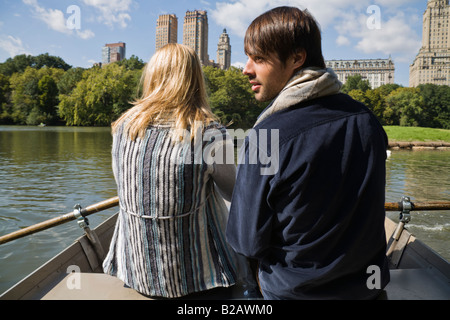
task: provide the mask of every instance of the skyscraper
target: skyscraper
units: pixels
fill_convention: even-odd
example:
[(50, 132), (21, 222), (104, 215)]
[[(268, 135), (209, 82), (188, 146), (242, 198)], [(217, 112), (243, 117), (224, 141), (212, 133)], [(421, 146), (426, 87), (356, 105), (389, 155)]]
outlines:
[(120, 43), (106, 44), (102, 49), (102, 64), (104, 65), (115, 62), (120, 61), (126, 58), (126, 44), (122, 42), (118, 42)]
[(449, 35), (450, 27), (449, 23), (450, 11), (449, 0), (428, 0), (427, 8), (423, 16), (423, 31), (422, 46), (414, 61), (410, 67), (410, 76), (409, 83), (410, 87), (415, 87), (421, 84), (430, 83), (440, 85), (450, 85), (450, 42)]
[(160, 15), (157, 21), (156, 34), (156, 51), (160, 48), (169, 43), (177, 43), (178, 39), (178, 18), (173, 14), (167, 14), (165, 15)]
[(231, 64), (231, 50), (230, 39), (227, 33), (226, 29), (224, 29), (222, 34), (220, 35), (218, 44), (217, 55), (217, 63), (220, 69), (226, 70), (230, 68)]
[(183, 44), (190, 47), (195, 50), (199, 57), (202, 64), (205, 65), (209, 65), (208, 44), (208, 24), (207, 11), (202, 11), (196, 10), (194, 11), (187, 11), (184, 19), (183, 30)]

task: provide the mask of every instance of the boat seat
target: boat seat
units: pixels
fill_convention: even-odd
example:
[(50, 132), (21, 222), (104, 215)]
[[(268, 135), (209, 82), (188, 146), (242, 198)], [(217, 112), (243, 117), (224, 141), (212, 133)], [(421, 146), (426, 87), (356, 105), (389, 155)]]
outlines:
[(74, 286), (72, 278), (75, 274), (69, 274), (42, 298), (42, 300), (150, 300), (149, 298), (140, 294), (134, 290), (124, 285), (124, 283), (119, 279), (106, 274), (98, 273), (77, 273), (76, 276), (79, 276), (79, 286)]
[[(96, 273), (79, 273), (79, 284), (78, 288), (70, 289), (73, 274), (69, 274), (42, 298), (44, 300), (150, 300), (150, 298), (140, 294), (134, 290), (126, 286), (122, 281), (115, 277), (106, 274)], [(396, 300), (450, 300), (450, 287), (449, 280), (437, 271), (432, 269), (397, 269), (390, 270), (391, 280), (385, 289), (385, 294), (379, 299)], [(235, 290), (224, 288), (222, 290), (218, 289), (212, 294), (207, 294), (207, 299), (212, 299), (223, 300), (237, 298)], [(202, 296), (197, 296), (197, 298), (202, 298)]]
[[(42, 300), (152, 300), (152, 299), (139, 293), (125, 285), (120, 279), (106, 274), (98, 273), (79, 273), (75, 274), (69, 274), (64, 278), (43, 297)], [(217, 288), (183, 297), (182, 299), (191, 300), (219, 300), (242, 299), (246, 298), (244, 295), (244, 289), (239, 286), (233, 286), (228, 288)], [(79, 276), (78, 286), (74, 286), (73, 276)]]

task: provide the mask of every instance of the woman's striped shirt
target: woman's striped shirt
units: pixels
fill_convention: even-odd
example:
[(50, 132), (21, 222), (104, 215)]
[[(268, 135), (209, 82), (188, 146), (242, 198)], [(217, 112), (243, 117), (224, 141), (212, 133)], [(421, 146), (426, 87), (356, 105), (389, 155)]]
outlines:
[(221, 144), (229, 138), (225, 128), (215, 123), (203, 130), (210, 133), (199, 145), (187, 139), (185, 143), (173, 143), (170, 127), (149, 127), (144, 137), (131, 141), (121, 126), (114, 134), (112, 152), (113, 170), (116, 181), (120, 203), (120, 212), (108, 253), (103, 265), (104, 272), (117, 277), (130, 287), (145, 295), (172, 298), (217, 287), (227, 287), (233, 285), (236, 280), (235, 254), (227, 244), (225, 238), (225, 230), (228, 217), (228, 210), (223, 199), (216, 190), (212, 177), (216, 167), (205, 160), (203, 150), (213, 150), (214, 144)]

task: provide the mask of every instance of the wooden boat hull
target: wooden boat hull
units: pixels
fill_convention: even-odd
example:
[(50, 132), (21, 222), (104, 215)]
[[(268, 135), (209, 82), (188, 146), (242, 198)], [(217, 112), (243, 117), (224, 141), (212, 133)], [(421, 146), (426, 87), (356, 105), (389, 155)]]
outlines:
[(404, 229), (397, 241), (392, 238), (398, 225), (387, 217), (385, 223), (386, 234), (388, 246), (387, 252), (390, 263), (390, 270), (391, 280), (385, 289), (387, 299), (394, 300), (450, 300), (450, 264), (432, 249), (413, 236), (408, 230)]
[[(110, 299), (119, 300), (133, 299), (131, 300), (150, 299), (123, 285), (125, 284), (118, 279), (102, 273), (101, 260), (97, 256), (86, 235), (77, 240), (70, 246), (3, 294), (0, 299), (13, 300), (57, 299), (62, 300), (106, 300)], [(450, 300), (450, 264), (431, 249), (413, 236), (406, 229), (402, 232), (398, 240), (393, 240), (392, 236), (395, 232), (397, 224), (387, 218), (385, 223), (388, 245), (388, 254), (391, 265), (391, 281), (385, 289), (385, 295), (381, 298), (393, 300)], [(113, 215), (94, 230), (106, 253), (113, 233), (117, 215)], [(201, 299), (244, 299), (242, 288), (235, 287), (230, 289), (218, 290), (212, 294), (196, 296)]]
[[(59, 283), (63, 281), (68, 275), (68, 270), (73, 266), (77, 266), (80, 273), (102, 273), (101, 264), (98, 260), (93, 249), (89, 244), (88, 236), (84, 235), (67, 248), (18, 283), (3, 294), (0, 299), (15, 300), (34, 300), (41, 299)], [(117, 214), (111, 217), (101, 224), (94, 230), (103, 246), (106, 249), (111, 240), (117, 218)]]

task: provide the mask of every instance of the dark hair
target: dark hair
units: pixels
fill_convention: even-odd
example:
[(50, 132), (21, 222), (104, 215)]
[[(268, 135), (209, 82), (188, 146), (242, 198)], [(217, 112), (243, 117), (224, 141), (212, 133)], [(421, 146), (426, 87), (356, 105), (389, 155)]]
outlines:
[(297, 8), (284, 6), (273, 9), (261, 15), (254, 20), (248, 28), (245, 36), (244, 45), (245, 52), (249, 57), (258, 56), (267, 57), (271, 54), (275, 53), (284, 65), (290, 56), (304, 49), (307, 55), (306, 60), (302, 68), (311, 67), (317, 67), (324, 68), (326, 67), (322, 52), (321, 37), (321, 33), (318, 24), (312, 15), (306, 10), (303, 11)]

